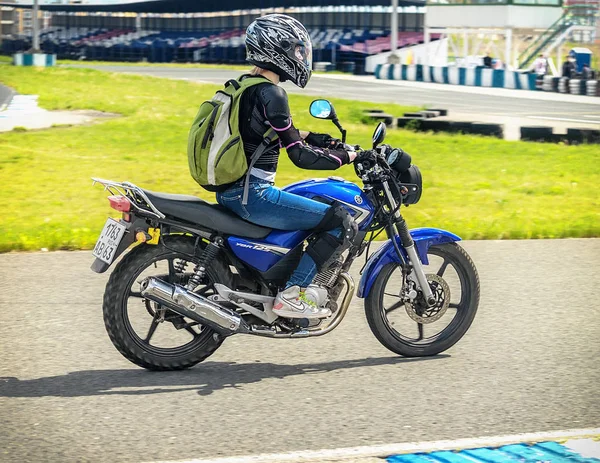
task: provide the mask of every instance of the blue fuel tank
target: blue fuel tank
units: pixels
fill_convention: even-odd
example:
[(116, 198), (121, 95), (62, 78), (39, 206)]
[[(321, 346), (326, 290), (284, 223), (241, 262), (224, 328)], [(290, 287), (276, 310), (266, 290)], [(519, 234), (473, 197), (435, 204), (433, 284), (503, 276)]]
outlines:
[[(374, 209), (368, 198), (360, 188), (355, 184), (338, 177), (331, 177), (326, 179), (313, 179), (299, 182), (286, 186), (282, 190), (313, 199), (319, 199), (323, 202), (331, 202), (336, 201), (344, 206), (355, 219), (361, 229), (365, 229), (370, 223), (373, 217)], [(228, 241), (233, 251), (237, 257), (262, 272), (267, 271), (292, 249), (303, 241), (309, 235), (309, 231), (289, 231), (273, 230), (264, 240), (252, 240), (236, 237), (230, 237)]]

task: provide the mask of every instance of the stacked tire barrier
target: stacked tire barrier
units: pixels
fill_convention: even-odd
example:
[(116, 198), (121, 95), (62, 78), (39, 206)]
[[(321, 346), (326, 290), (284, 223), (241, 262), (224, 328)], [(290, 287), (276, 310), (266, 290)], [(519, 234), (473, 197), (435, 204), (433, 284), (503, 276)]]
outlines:
[(558, 143), (577, 144), (600, 144), (600, 130), (577, 128), (568, 128), (566, 134), (558, 133), (554, 133), (553, 128), (545, 126), (526, 126), (520, 128), (521, 136), (521, 140), (525, 141), (544, 142)]
[(557, 91), (561, 93), (569, 93), (577, 95), (600, 96), (599, 88), (597, 80), (571, 79), (564, 77), (551, 79), (558, 79), (558, 85), (556, 90), (550, 90), (553, 91)]
[(415, 131), (472, 134), (502, 138), (504, 134), (503, 126), (499, 124), (443, 120), (437, 119), (448, 115), (448, 110), (444, 109), (429, 109), (411, 113), (404, 113), (403, 117), (395, 117), (380, 110), (373, 109), (364, 111), (365, 115), (375, 121), (384, 121), (389, 128), (407, 128)]
[[(403, 117), (396, 117), (379, 109), (364, 110), (364, 115), (374, 121), (383, 122), (389, 127), (425, 132), (438, 132), (481, 135), (504, 139), (504, 127), (500, 124), (446, 120), (438, 118), (448, 116), (448, 111), (444, 109), (428, 109), (416, 112), (404, 113)], [(524, 141), (575, 144), (600, 144), (600, 130), (579, 128), (569, 128), (566, 134), (560, 133), (554, 133), (553, 127), (541, 126), (525, 126), (520, 128), (521, 140)]]
[(571, 94), (582, 95), (586, 95), (587, 91), (586, 80), (574, 79), (570, 79), (569, 82), (569, 91)]
[(431, 82), (455, 85), (517, 89), (536, 90), (536, 75), (498, 69), (492, 69), (480, 67), (472, 68), (449, 67), (441, 66), (381, 64), (376, 67), (375, 73), (376, 79), (389, 80), (399, 80), (423, 82)]

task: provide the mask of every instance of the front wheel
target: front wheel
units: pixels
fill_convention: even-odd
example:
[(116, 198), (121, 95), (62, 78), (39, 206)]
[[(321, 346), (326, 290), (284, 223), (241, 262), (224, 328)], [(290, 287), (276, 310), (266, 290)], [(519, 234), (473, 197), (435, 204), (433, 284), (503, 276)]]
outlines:
[(368, 323), (374, 335), (388, 349), (398, 354), (408, 357), (419, 357), (436, 355), (448, 349), (461, 339), (469, 328), (474, 318), (478, 307), (480, 290), (478, 274), (472, 261), (464, 249), (454, 242), (430, 247), (428, 251), (429, 265), (423, 267), (437, 302), (435, 306), (428, 308), (423, 302), (421, 294), (414, 302), (405, 303), (403, 296), (403, 289), (405, 282), (400, 265), (395, 263), (389, 264), (382, 269), (375, 281), (368, 297), (365, 301), (365, 310)]

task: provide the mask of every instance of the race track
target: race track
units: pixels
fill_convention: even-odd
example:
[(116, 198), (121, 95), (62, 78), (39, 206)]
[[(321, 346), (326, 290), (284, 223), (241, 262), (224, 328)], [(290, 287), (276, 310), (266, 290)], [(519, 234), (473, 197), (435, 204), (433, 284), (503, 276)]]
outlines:
[[(337, 330), (321, 339), (275, 340), (240, 336), (228, 339), (211, 359), (186, 372), (149, 373), (129, 363), (114, 349), (105, 332), (101, 312), (103, 288), (108, 276), (90, 272), (90, 252), (0, 254), (0, 353), (1, 461), (69, 462), (74, 461), (153, 461), (343, 447), (591, 427), (600, 425), (600, 330), (597, 285), (600, 272), (600, 240), (475, 241), (463, 243), (479, 269), (482, 295), (479, 313), (466, 337), (444, 355), (426, 359), (401, 359), (379, 345), (368, 329), (362, 310), (362, 300), (355, 299), (347, 318)], [(359, 263), (353, 270), (356, 279)]]
[[(600, 98), (512, 90), (454, 86), (438, 84), (390, 81), (377, 81), (372, 78), (315, 74), (306, 88), (302, 90), (290, 83), (283, 84), (288, 92), (323, 97), (335, 97), (372, 102), (384, 102), (449, 109), (450, 113), (471, 116), (476, 120), (481, 116), (495, 116), (498, 121), (505, 121), (501, 118), (511, 117), (524, 119), (522, 125), (552, 125), (557, 122), (569, 122), (572, 127), (578, 124), (594, 125), (600, 128)], [(214, 69), (183, 68), (101, 65), (94, 68), (115, 72), (126, 72), (166, 78), (184, 79), (192, 81), (222, 84), (228, 80), (239, 76), (243, 72)]]
[(0, 110), (4, 109), (4, 106), (9, 104), (11, 100), (15, 93), (14, 90), (11, 89), (1, 84), (0, 85)]

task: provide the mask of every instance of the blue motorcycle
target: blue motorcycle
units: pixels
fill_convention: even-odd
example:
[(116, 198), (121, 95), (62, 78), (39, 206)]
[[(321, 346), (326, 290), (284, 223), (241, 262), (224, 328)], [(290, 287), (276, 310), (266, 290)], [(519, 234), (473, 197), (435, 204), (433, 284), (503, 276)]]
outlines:
[[(112, 208), (122, 213), (121, 220), (108, 219), (94, 249), (93, 271), (103, 274), (127, 249), (131, 248), (118, 262), (107, 283), (103, 301), (103, 312), (106, 329), (114, 345), (127, 359), (144, 368), (155, 370), (174, 370), (188, 368), (206, 359), (232, 334), (247, 334), (275, 338), (300, 338), (325, 335), (335, 329), (345, 317), (355, 292), (355, 285), (349, 273), (352, 263), (364, 253), (366, 257), (356, 296), (364, 299), (367, 321), (374, 335), (389, 350), (407, 357), (432, 356), (447, 350), (465, 334), (474, 319), (479, 303), (479, 280), (475, 266), (465, 250), (456, 243), (461, 239), (452, 233), (434, 228), (408, 229), (400, 207), (416, 204), (422, 195), (422, 175), (406, 152), (382, 144), (386, 136), (385, 124), (380, 124), (374, 132), (372, 149), (363, 151), (353, 164), (364, 188), (338, 177), (302, 181), (286, 186), (284, 190), (329, 204), (338, 203), (348, 209), (359, 229), (350, 247), (337, 261), (317, 275), (303, 295), (319, 307), (328, 307), (333, 314), (328, 318), (316, 320), (279, 318), (272, 310), (274, 298), (298, 264), (306, 245), (314, 236), (308, 231), (283, 231), (262, 227), (246, 221), (219, 205), (206, 202), (196, 197), (152, 192), (130, 183), (96, 179), (112, 195), (108, 198)], [(346, 135), (330, 102), (316, 99), (309, 108), (314, 117), (332, 120), (341, 131), (344, 144)], [(383, 231), (389, 237), (369, 256), (370, 243)]]

